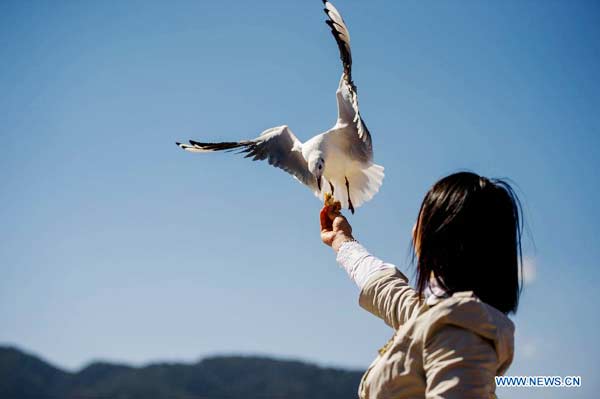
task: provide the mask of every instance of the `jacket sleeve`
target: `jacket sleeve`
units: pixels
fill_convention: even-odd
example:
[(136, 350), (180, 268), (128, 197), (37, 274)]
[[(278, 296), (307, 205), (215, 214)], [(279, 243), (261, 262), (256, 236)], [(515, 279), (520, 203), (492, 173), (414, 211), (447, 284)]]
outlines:
[(383, 319), (392, 328), (397, 329), (408, 320), (418, 307), (419, 303), (418, 293), (408, 284), (408, 279), (399, 271), (395, 267), (380, 271), (371, 276), (361, 291), (359, 299), (360, 306), (377, 316)]
[(487, 340), (473, 332), (450, 324), (446, 324), (437, 329), (433, 335), (426, 339), (423, 358), (423, 364), (426, 376), (426, 399), (478, 399), (494, 397), (497, 360), (496, 350), (491, 341)]

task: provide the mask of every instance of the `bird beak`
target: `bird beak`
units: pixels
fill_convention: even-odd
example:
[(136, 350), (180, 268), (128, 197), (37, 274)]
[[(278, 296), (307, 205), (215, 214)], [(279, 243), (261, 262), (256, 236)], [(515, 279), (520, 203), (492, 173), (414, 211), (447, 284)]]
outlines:
[(321, 176), (317, 176), (316, 179), (317, 185), (320, 192), (321, 190)]

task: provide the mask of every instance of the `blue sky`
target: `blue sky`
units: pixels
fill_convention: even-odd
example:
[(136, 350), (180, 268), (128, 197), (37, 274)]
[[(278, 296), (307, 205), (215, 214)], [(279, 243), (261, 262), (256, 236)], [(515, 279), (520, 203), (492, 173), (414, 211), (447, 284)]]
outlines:
[[(332, 251), (320, 243), (318, 229), (319, 202), (306, 189), (277, 169), (228, 154), (187, 154), (177, 149), (173, 142), (188, 139), (234, 140), (254, 137), (268, 127), (286, 124), (303, 140), (332, 126), (336, 115), (335, 90), (341, 69), (336, 46), (325, 24), (320, 1), (231, 1), (225, 2), (90, 2), (3, 1), (0, 5), (0, 135), (2, 142), (0, 185), (0, 342), (30, 350), (61, 366), (74, 370), (97, 358), (139, 364), (159, 359), (192, 361), (206, 355), (221, 353), (257, 353), (354, 368), (365, 368), (392, 333), (382, 322), (357, 307), (357, 290), (336, 265)], [(439, 177), (465, 168), (489, 176), (512, 178), (523, 201), (528, 229), (525, 250), (532, 274), (517, 315), (516, 357), (509, 374), (582, 375), (583, 390), (502, 391), (514, 398), (588, 398), (598, 389), (600, 315), (595, 284), (599, 280), (600, 168), (600, 8), (596, 2), (461, 2), (424, 2), (339, 0), (336, 4), (349, 24), (362, 113), (373, 135), (376, 162), (386, 166), (386, 178), (379, 194), (350, 218), (358, 238), (373, 252), (413, 276), (408, 256), (409, 237), (423, 194)]]

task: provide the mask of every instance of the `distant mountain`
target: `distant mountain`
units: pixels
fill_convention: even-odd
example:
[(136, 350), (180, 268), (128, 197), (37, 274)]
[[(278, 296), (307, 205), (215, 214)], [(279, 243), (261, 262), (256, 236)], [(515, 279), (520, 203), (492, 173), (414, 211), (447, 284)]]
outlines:
[(0, 346), (0, 398), (5, 399), (194, 399), (318, 399), (355, 398), (362, 372), (320, 367), (302, 362), (276, 360), (263, 357), (250, 357), (234, 356), (206, 358), (195, 364), (158, 363), (142, 367), (133, 367), (99, 362), (93, 363), (76, 373), (67, 372), (53, 366), (38, 358), (11, 347)]

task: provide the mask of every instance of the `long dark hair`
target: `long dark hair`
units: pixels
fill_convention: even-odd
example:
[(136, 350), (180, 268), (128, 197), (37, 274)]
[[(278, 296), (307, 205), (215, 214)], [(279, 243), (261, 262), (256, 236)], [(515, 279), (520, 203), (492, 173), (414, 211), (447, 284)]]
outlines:
[(484, 302), (507, 314), (517, 310), (522, 284), (520, 280), (522, 261), (521, 239), (522, 225), (522, 213), (520, 201), (509, 183), (500, 179), (489, 179), (470, 172), (460, 172), (448, 176), (435, 183), (427, 193), (422, 203), (413, 235), (413, 248), (417, 263), (417, 289), (422, 297), (432, 275), (443, 289), (450, 294), (461, 291), (471, 291)]

